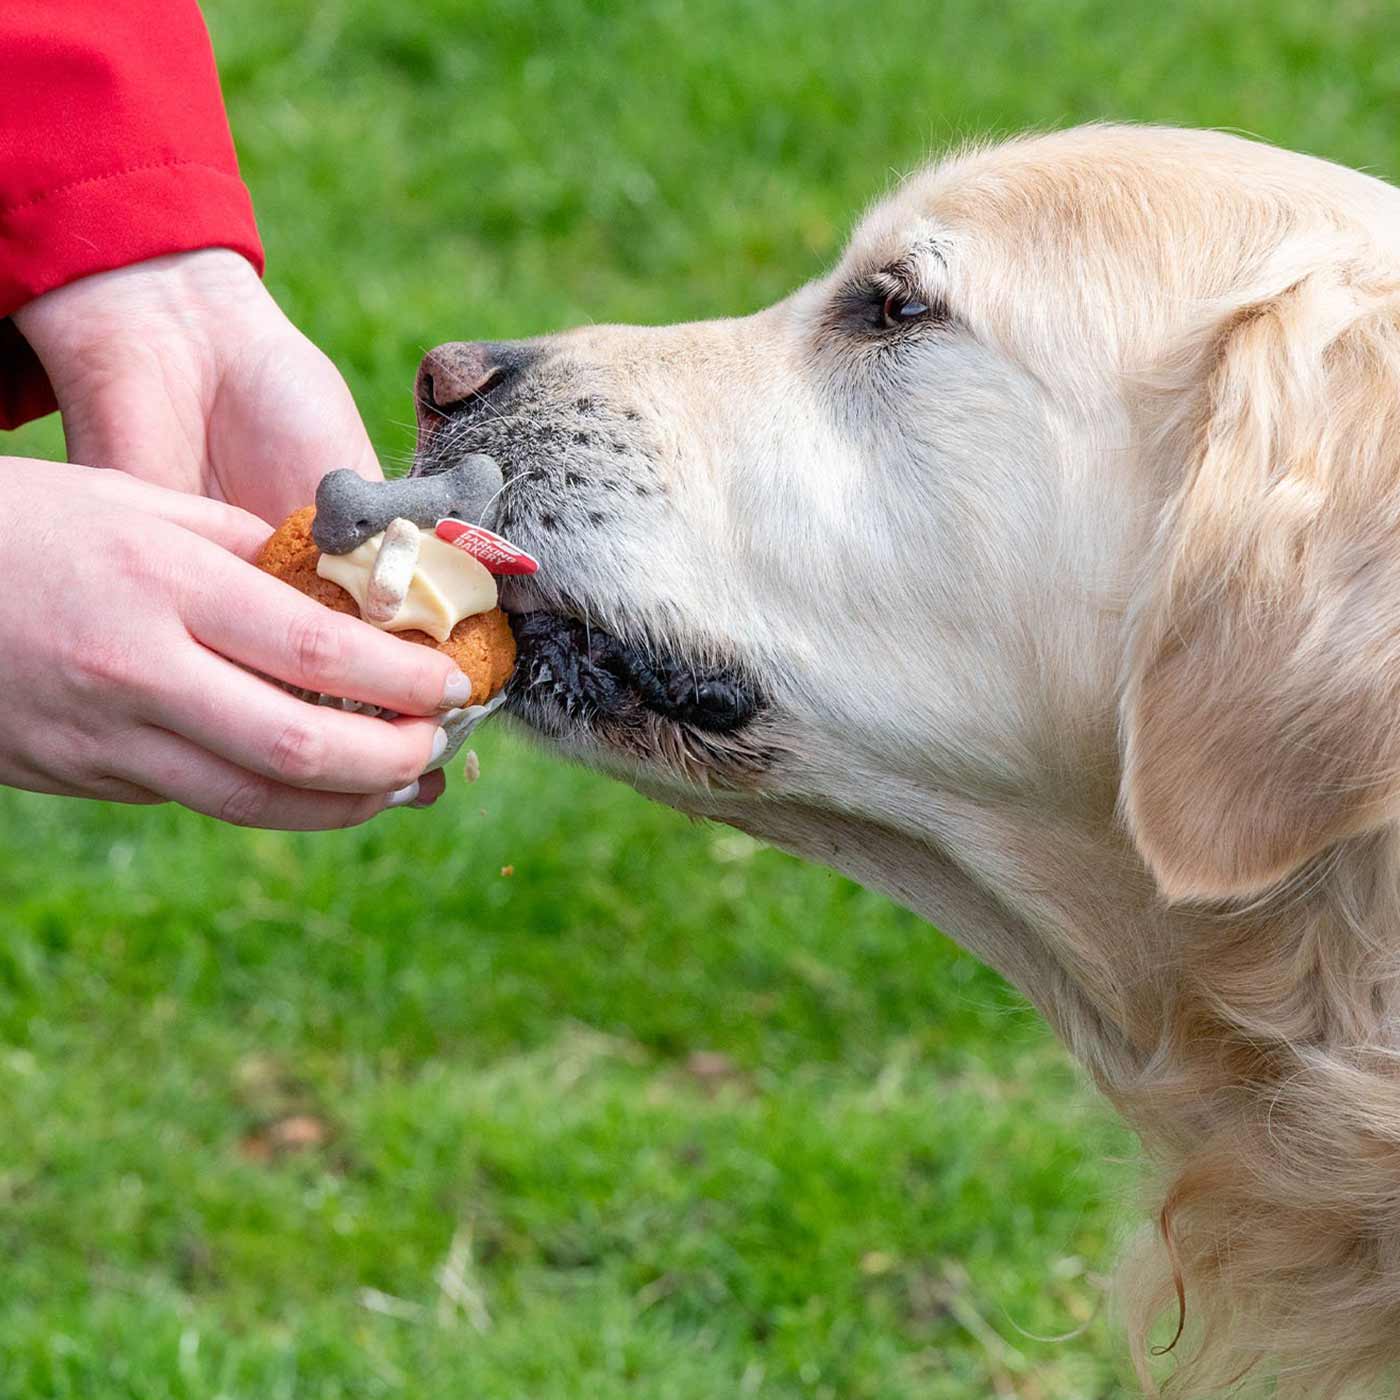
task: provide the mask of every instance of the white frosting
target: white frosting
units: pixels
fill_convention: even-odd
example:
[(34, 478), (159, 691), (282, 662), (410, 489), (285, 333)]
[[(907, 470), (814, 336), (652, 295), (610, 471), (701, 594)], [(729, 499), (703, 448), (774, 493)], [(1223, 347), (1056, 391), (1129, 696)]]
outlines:
[(344, 556), (322, 553), (317, 564), (317, 574), (345, 589), (356, 601), (363, 616), (386, 631), (421, 630), (442, 643), (461, 619), (491, 610), (498, 604), (498, 590), (495, 578), (479, 561), (427, 531), (418, 539), (418, 557), (402, 604), (387, 622), (368, 619), (367, 604), (371, 578), (385, 537), (381, 531)]

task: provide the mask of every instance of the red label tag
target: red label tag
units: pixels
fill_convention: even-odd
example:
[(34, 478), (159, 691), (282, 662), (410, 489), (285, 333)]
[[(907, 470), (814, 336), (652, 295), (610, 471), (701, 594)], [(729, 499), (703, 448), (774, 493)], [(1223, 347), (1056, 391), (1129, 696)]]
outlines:
[(537, 560), (502, 537), (480, 526), (449, 518), (438, 522), (435, 529), (437, 537), (475, 558), (493, 573), (503, 575), (532, 575), (538, 571), (539, 565)]

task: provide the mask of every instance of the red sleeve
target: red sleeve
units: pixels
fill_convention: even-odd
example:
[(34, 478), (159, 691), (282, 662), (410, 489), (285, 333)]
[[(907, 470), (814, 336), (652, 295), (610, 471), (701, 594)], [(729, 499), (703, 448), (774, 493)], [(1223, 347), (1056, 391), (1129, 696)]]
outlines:
[(0, 0), (0, 430), (54, 410), (52, 391), (33, 353), (8, 317), (28, 300), (75, 279), (157, 256), (208, 247), (234, 248), (262, 270), (262, 255), (249, 196), (239, 176), (207, 31), (194, 0)]

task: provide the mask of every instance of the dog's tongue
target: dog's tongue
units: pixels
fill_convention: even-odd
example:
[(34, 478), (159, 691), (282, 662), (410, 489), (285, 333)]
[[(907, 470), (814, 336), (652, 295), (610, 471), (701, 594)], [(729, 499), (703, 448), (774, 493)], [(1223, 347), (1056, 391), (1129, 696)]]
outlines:
[(323, 478), (316, 492), (316, 514), (312, 528), (313, 540), (323, 554), (346, 555), (383, 530), (396, 518), (408, 520), (423, 530), (432, 531), (440, 519), (453, 518), (488, 528), (504, 482), (501, 469), (491, 457), (473, 453), (445, 472), (379, 482), (366, 481), (350, 469), (335, 470)]

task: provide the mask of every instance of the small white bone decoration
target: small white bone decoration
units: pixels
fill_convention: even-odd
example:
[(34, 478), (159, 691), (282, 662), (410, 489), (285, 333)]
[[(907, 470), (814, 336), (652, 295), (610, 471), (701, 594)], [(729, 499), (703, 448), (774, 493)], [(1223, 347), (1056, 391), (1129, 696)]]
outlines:
[(420, 531), (414, 523), (404, 518), (395, 518), (385, 529), (384, 536), (368, 581), (365, 610), (365, 620), (382, 624), (390, 623), (402, 608), (414, 575), (420, 551)]

